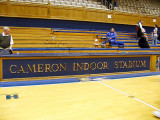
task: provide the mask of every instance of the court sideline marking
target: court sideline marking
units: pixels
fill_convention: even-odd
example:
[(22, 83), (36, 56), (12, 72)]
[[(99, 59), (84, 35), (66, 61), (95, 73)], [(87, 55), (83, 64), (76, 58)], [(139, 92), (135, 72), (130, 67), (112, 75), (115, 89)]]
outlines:
[[(103, 85), (112, 89), (120, 93), (122, 93), (122, 94), (127, 96), (135, 100), (148, 106), (158, 111), (160, 111), (160, 109), (157, 108), (141, 100), (137, 98), (133, 97), (130, 95), (122, 91), (111, 86), (107, 84), (102, 81), (96, 81), (100, 83), (100, 84), (104, 84)], [(107, 80), (103, 79), (101, 79), (105, 81)]]

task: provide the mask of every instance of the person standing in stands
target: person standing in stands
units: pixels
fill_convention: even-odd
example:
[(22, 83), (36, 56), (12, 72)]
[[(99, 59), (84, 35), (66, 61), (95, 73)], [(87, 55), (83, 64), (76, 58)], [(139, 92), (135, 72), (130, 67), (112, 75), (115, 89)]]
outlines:
[(114, 0), (114, 7), (118, 7), (118, 1), (120, 0)]
[(155, 27), (152, 34), (152, 45), (157, 45), (158, 32), (158, 25), (154, 24), (156, 25), (154, 25)]
[(136, 27), (136, 31), (138, 39), (139, 38), (141, 38), (141, 37), (145, 31), (145, 30), (142, 25), (144, 22), (145, 21), (141, 20), (137, 23)]
[(3, 29), (3, 33), (0, 34), (0, 55), (3, 54), (12, 54), (12, 45), (14, 44), (13, 41), (12, 36), (8, 33), (10, 33), (10, 28), (8, 27), (4, 27)]
[(106, 4), (109, 6), (107, 6), (109, 10), (110, 9), (110, 5), (112, 2), (112, 0), (106, 0)]
[[(114, 29), (115, 28), (111, 28), (110, 32), (108, 34), (107, 32), (106, 39), (109, 41), (110, 45), (118, 45), (120, 47), (124, 47), (124, 43), (120, 41), (116, 41), (116, 33)], [(107, 41), (103, 41), (102, 44), (102, 48), (106, 43)]]

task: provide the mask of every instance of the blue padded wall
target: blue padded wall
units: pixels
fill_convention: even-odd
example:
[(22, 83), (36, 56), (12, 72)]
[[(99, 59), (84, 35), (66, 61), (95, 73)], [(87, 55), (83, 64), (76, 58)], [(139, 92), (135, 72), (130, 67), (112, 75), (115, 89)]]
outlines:
[[(135, 32), (136, 28), (134, 25), (130, 25), (116, 24), (109, 23), (91, 22), (78, 21), (66, 20), (48, 19), (43, 19), (29, 18), (25, 18), (7, 17), (0, 17), (0, 26), (11, 26), (28, 27), (39, 27), (56, 28), (62, 28), (79, 29), (86, 29), (103, 30), (110, 30), (111, 27), (114, 27), (116, 31), (129, 32)], [(148, 33), (152, 32), (153, 28), (151, 27), (143, 27), (147, 30), (147, 34)], [(137, 22), (138, 21), (135, 21), (135, 26)]]

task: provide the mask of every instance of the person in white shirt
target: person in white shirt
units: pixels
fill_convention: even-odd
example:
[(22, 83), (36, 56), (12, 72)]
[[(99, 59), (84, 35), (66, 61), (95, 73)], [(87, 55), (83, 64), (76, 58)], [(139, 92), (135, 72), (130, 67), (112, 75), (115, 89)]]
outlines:
[(143, 22), (144, 24), (143, 20), (140, 20), (137, 24), (137, 25), (140, 29), (144, 28), (142, 26)]
[(152, 34), (152, 45), (157, 45), (158, 32), (158, 25), (155, 24), (154, 27), (155, 27)]

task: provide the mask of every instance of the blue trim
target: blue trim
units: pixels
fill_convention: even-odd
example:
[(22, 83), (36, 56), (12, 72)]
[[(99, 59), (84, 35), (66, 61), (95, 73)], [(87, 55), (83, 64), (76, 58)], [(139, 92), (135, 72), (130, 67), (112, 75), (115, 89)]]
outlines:
[[(71, 57), (72, 55), (72, 57), (77, 56), (87, 56), (85, 57), (94, 56), (113, 56), (117, 55), (121, 56), (128, 55), (160, 55), (160, 52), (133, 52), (125, 53), (127, 52), (123, 53), (116, 53), (118, 52), (112, 53), (114, 52), (110, 53), (106, 52), (108, 53), (21, 53), (17, 55), (15, 52), (15, 54), (7, 55), (0, 55), (1, 58), (5, 57), (9, 57), (7, 58), (12, 57), (10, 58), (14, 57), (18, 57), (16, 58), (21, 57), (65, 57), (63, 56), (67, 57)], [(119, 49), (122, 50), (124, 49)]]
[[(137, 45), (124, 45), (124, 47), (140, 47)], [(160, 47), (160, 45), (150, 45), (150, 47)]]
[[(64, 31), (60, 31), (63, 30), (69, 30), (82, 31), (95, 31), (95, 29), (79, 29), (67, 28), (51, 28), (51, 30), (55, 30), (55, 32), (66, 32)], [(103, 30), (101, 31), (107, 32), (109, 31), (105, 31)], [(73, 31), (68, 31), (71, 32)]]
[(51, 80), (42, 80), (30, 81), (26, 81), (12, 82), (2, 82), (0, 83), (0, 87), (7, 87), (20, 86), (24, 86), (39, 85), (53, 84), (57, 84), (68, 83), (78, 82), (80, 81), (75, 78), (71, 78), (69, 79), (57, 79), (53, 80), (55, 79)]
[[(67, 31), (69, 29), (65, 30), (67, 29), (63, 29), (66, 31), (60, 31), (61, 30), (57, 31), (59, 30), (54, 30), (54, 32), (58, 32), (67, 33), (83, 33), (96, 34), (104, 34), (106, 33), (96, 32), (95, 32), (85, 29), (87, 31), (91, 31), (89, 32), (81, 31), (81, 32), (77, 30), (75, 31)], [(95, 31), (96, 31), (96, 30), (95, 29)]]
[(137, 42), (137, 39), (135, 38), (117, 38), (117, 40), (136, 40)]
[(49, 50), (123, 50), (121, 49), (126, 50), (160, 50), (160, 48), (158, 49), (159, 48), (155, 49), (143, 48), (13, 48), (13, 51), (35, 51), (40, 50), (38, 51)]
[[(0, 83), (0, 87), (12, 87), (21, 86), (25, 86), (40, 85), (55, 84), (59, 84), (70, 83), (81, 82), (75, 78), (69, 78), (67, 79), (59, 79), (43, 80), (28, 81), (24, 81), (10, 82), (2, 82)], [(112, 80), (116, 79), (129, 78), (136, 77), (151, 76), (156, 75), (160, 75), (160, 72), (151, 72), (147, 73), (143, 73), (131, 74), (117, 75), (105, 76), (89, 77), (94, 80), (91, 81), (96, 81), (93, 79), (99, 78), (110, 79), (114, 79)]]

